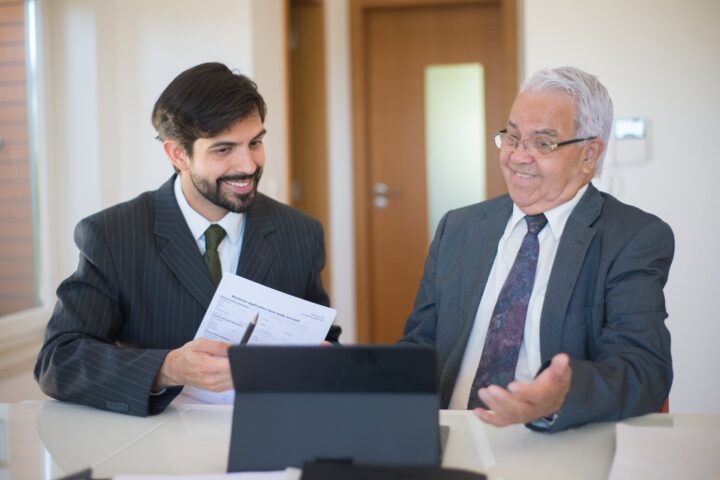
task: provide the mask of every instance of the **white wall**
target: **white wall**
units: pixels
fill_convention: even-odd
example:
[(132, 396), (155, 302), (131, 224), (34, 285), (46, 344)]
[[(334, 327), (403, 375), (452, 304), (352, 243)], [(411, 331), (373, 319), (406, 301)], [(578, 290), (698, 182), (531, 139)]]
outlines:
[(720, 3), (716, 0), (696, 0), (681, 2), (674, 0), (526, 0), (524, 7), (524, 70), (529, 73), (544, 67), (576, 65), (598, 76), (608, 89), (614, 101), (616, 117), (644, 117), (649, 125), (648, 161), (638, 164), (620, 164), (611, 144), (601, 184), (619, 199), (656, 214), (670, 224), (676, 236), (676, 253), (666, 291), (676, 378), (670, 398), (671, 411), (720, 412), (720, 357), (717, 352), (720, 339), (720, 325), (717, 302), (720, 285), (720, 256), (714, 254), (720, 241), (720, 225), (717, 221), (720, 202), (714, 193), (720, 173), (720, 161), (715, 140), (718, 136), (720, 104), (720, 28)]
[[(252, 54), (253, 64), (249, 74), (255, 81), (267, 104), (268, 112), (265, 123), (267, 134), (264, 143), (267, 159), (262, 180), (259, 189), (264, 193), (281, 201), (288, 201), (289, 197), (288, 161), (289, 139), (287, 112), (287, 66), (286, 23), (283, 14), (285, 0), (250, 0), (251, 10), (244, 23), (234, 25), (232, 34), (236, 35), (246, 28), (252, 33)], [(193, 2), (208, 5), (212, 2), (197, 2)]]
[(329, 205), (330, 241), (331, 281), (333, 305), (338, 311), (337, 320), (343, 329), (342, 339), (344, 343), (354, 343), (356, 338), (355, 258), (354, 221), (352, 204), (354, 195), (353, 181), (350, 68), (350, 38), (348, 12), (348, 2), (345, 0), (325, 1), (325, 35), (327, 102), (328, 110)]

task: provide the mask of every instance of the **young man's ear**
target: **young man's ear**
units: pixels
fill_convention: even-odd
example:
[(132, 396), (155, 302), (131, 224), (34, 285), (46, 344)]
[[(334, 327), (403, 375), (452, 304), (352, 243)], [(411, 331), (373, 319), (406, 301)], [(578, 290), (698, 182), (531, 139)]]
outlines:
[(165, 152), (176, 170), (181, 171), (189, 170), (189, 159), (183, 148), (174, 140), (165, 140), (162, 145)]

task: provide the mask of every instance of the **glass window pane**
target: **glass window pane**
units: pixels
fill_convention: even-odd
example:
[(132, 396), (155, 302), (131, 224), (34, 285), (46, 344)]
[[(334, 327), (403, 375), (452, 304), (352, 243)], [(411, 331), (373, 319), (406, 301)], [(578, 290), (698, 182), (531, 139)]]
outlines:
[(432, 65), (425, 69), (425, 124), (429, 238), (433, 237), (437, 224), (444, 213), (451, 209), (485, 200), (485, 148), (484, 70), (481, 64)]
[(33, 245), (33, 198), (31, 168), (29, 97), (28, 92), (28, 52), (26, 41), (26, 14), (25, 1), (0, 4), (0, 79), (0, 315), (19, 311), (35, 306), (37, 302)]

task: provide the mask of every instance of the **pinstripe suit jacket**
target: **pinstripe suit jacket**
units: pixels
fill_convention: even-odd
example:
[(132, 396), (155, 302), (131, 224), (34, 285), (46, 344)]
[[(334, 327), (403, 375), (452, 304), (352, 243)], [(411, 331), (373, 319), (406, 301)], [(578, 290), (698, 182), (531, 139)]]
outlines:
[[(35, 376), (44, 392), (53, 398), (140, 416), (161, 412), (179, 392), (181, 388), (170, 388), (162, 395), (150, 396), (151, 385), (167, 353), (193, 339), (215, 290), (203, 258), (179, 208), (173, 192), (173, 177), (156, 191), (147, 192), (130, 201), (114, 206), (82, 220), (75, 229), (75, 241), (80, 251), (77, 271), (59, 285), (55, 310), (46, 328), (45, 339), (35, 367)], [(301, 298), (324, 305), (330, 304), (319, 275), (326, 261), (321, 223), (289, 207), (258, 193), (254, 206), (248, 211), (241, 255), (237, 271), (238, 275)]]
[[(674, 252), (674, 238), (670, 227), (659, 218), (622, 203), (611, 196), (600, 192), (591, 184), (570, 215), (559, 243), (544, 299), (540, 327), (541, 359), (547, 363), (556, 353), (565, 352), (571, 357), (572, 379), (570, 390), (551, 430), (559, 430), (592, 421), (607, 421), (657, 411), (669, 393), (673, 377), (669, 333), (663, 321), (667, 316), (663, 294)], [(507, 195), (449, 212), (441, 220), (431, 246), (414, 309), (407, 322), (401, 343), (432, 345), (437, 348), (441, 371), (441, 403), (444, 409), (448, 406), (481, 298), (495, 258), (499, 241), (512, 213), (512, 200)]]

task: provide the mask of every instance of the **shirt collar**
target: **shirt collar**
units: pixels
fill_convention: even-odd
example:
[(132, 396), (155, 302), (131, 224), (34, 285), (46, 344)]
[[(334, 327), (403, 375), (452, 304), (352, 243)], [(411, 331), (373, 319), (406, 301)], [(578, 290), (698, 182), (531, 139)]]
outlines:
[(220, 220), (216, 222), (211, 222), (196, 211), (190, 206), (182, 190), (181, 177), (178, 173), (174, 183), (174, 191), (177, 202), (194, 238), (198, 241), (203, 237), (206, 230), (213, 223), (220, 225), (226, 232), (226, 238), (232, 245), (237, 245), (241, 238), (242, 228), (245, 218), (244, 214), (229, 212)]
[[(580, 188), (572, 199), (550, 210), (543, 212), (547, 219), (550, 230), (556, 240), (560, 238), (564, 230), (567, 221), (572, 211), (578, 203), (589, 186), (587, 184)], [(513, 212), (510, 220), (509, 231), (513, 230), (522, 219), (526, 216), (514, 202), (513, 204)]]

